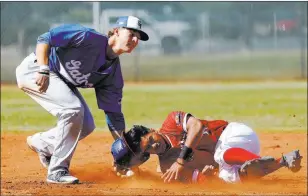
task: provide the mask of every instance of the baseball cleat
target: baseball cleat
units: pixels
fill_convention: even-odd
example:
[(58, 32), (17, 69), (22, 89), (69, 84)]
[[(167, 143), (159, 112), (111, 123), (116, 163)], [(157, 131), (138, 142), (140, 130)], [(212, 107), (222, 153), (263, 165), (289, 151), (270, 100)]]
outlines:
[(48, 175), (47, 180), (48, 183), (65, 184), (77, 184), (79, 183), (79, 179), (75, 177), (70, 175), (68, 171), (60, 171), (58, 172), (57, 172), (53, 174)]
[(28, 136), (27, 139), (27, 144), (30, 149), (35, 152), (39, 154), (38, 155), (40, 161), (44, 168), (48, 168), (48, 167), (50, 163), (51, 157), (49, 156), (44, 155), (44, 154), (37, 149), (33, 144), (31, 140), (32, 136)]
[(287, 167), (288, 168), (293, 172), (298, 172), (301, 168), (301, 161), (302, 157), (299, 152), (299, 150), (295, 150), (282, 156), (280, 163), (282, 165)]

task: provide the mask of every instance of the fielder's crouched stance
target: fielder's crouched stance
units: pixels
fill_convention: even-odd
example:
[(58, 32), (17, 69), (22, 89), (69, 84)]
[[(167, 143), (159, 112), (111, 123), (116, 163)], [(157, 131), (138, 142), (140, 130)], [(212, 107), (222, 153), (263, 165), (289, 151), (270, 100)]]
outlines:
[(244, 124), (236, 122), (229, 122), (222, 120), (201, 120), (194, 117), (191, 114), (179, 111), (175, 111), (170, 113), (164, 122), (161, 128), (157, 131), (138, 125), (133, 127), (127, 132), (122, 134), (122, 137), (113, 143), (111, 151), (117, 164), (126, 167), (130, 167), (141, 164), (148, 160), (151, 154), (157, 154), (159, 158), (159, 163), (163, 174), (162, 177), (166, 183), (175, 180), (186, 182), (202, 182), (217, 176), (225, 182), (234, 183), (252, 179), (260, 178), (282, 167), (286, 167), (295, 172), (300, 170), (301, 157), (297, 149), (277, 159), (269, 156), (265, 157), (260, 157), (260, 146), (257, 134), (249, 127)]
[(131, 52), (137, 47), (139, 40), (146, 41), (149, 39), (148, 35), (141, 30), (142, 23), (138, 18), (131, 16), (119, 17), (113, 28), (109, 31), (108, 36), (101, 34), (93, 29), (87, 28), (77, 24), (69, 24), (60, 26), (52, 29), (38, 37), (36, 51), (25, 58), (16, 70), (16, 74), (18, 86), (27, 94), (51, 114), (57, 118), (57, 126), (45, 132), (38, 133), (27, 138), (27, 143), (30, 148), (38, 153), (40, 161), (45, 168), (48, 168), (47, 182), (52, 183), (78, 183), (79, 179), (69, 174), (69, 169), (70, 163), (78, 142), (92, 133), (95, 128), (94, 120), (90, 110), (78, 89), (79, 88), (94, 88), (96, 95), (98, 108), (104, 110), (108, 126), (114, 138), (119, 138), (121, 133), (125, 128), (125, 122), (121, 104), (122, 96), (122, 90), (124, 86), (119, 56), (122, 54)]

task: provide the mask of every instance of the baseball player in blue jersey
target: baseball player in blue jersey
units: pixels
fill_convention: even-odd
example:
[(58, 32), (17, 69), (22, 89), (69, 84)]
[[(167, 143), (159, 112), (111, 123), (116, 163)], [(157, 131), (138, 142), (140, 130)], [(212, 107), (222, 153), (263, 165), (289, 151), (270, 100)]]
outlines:
[(77, 88), (95, 88), (98, 108), (104, 110), (108, 126), (114, 138), (118, 138), (125, 127), (124, 117), (121, 108), (123, 81), (119, 57), (122, 54), (131, 52), (138, 44), (139, 40), (146, 41), (149, 39), (148, 35), (141, 29), (142, 25), (141, 20), (133, 16), (127, 16), (125, 17), (119, 17), (113, 28), (108, 34), (108, 36), (101, 34), (94, 30), (77, 24), (70, 24), (61, 26), (54, 28), (38, 37), (37, 42), (36, 51), (25, 58), (16, 70), (16, 74), (18, 86), (21, 89), (38, 103), (46, 110), (57, 118), (57, 125), (53, 128), (45, 132), (40, 132), (28, 137), (27, 142), (28, 146), (33, 150), (38, 153), (40, 161), (44, 167), (48, 168), (47, 182), (52, 183), (78, 183), (79, 179), (69, 174), (69, 170), (70, 162), (78, 142), (90, 134), (95, 128), (93, 117), (85, 101)]

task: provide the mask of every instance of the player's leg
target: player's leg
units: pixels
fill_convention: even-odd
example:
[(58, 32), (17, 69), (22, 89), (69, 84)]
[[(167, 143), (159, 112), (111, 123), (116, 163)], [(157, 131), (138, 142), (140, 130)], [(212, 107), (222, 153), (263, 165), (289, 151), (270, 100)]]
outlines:
[[(300, 164), (299, 153), (294, 152), (286, 155), (282, 158), (276, 159), (272, 157), (260, 157), (259, 155), (260, 149), (259, 140), (255, 132), (249, 127), (243, 124), (239, 123), (230, 123), (224, 131), (225, 133), (220, 144), (217, 149), (215, 154), (216, 158), (214, 159), (220, 161), (221, 169), (220, 176), (227, 176), (231, 174), (237, 178), (245, 179), (254, 178), (259, 178), (271, 173), (275, 171), (284, 166), (290, 167), (298, 169)], [(290, 160), (290, 162), (294, 161), (294, 166), (290, 166), (286, 160)], [(240, 172), (237, 175), (237, 169)]]
[(249, 151), (243, 148), (233, 147), (231, 147), (224, 152), (223, 157), (224, 160), (227, 164), (232, 165), (241, 165), (245, 163), (246, 161), (258, 158), (260, 158), (260, 156)]
[(78, 90), (76, 89), (75, 93), (77, 97), (78, 97), (82, 104), (84, 108), (84, 113), (83, 124), (80, 137), (79, 136), (79, 141), (83, 139), (92, 133), (96, 127), (94, 121), (94, 119), (88, 106), (84, 99)]
[(249, 151), (243, 148), (241, 148), (233, 147), (226, 150), (224, 154), (223, 153), (223, 158), (226, 163), (230, 165), (242, 165), (240, 169), (239, 173), (242, 179), (246, 177), (252, 177), (257, 178), (262, 177), (275, 171), (284, 166), (281, 162), (280, 158), (275, 160), (273, 157), (260, 157), (260, 156)]
[[(55, 137), (55, 132), (57, 131), (57, 127), (54, 127), (49, 130), (44, 132), (42, 132), (38, 133), (33, 136), (33, 140), (36, 140), (36, 142), (40, 147), (40, 149), (46, 149), (45, 152), (51, 156), (54, 150), (54, 146), (56, 142)], [(84, 99), (80, 93), (76, 88), (74, 92), (81, 102), (84, 108), (84, 115), (83, 124), (80, 137), (79, 136), (79, 141), (83, 139), (93, 132), (95, 128), (95, 125), (93, 117)]]
[[(301, 156), (300, 157), (299, 151), (293, 151), (289, 153), (284, 155), (280, 158), (276, 159), (272, 157), (259, 157), (259, 150), (260, 146), (259, 144), (259, 140), (256, 134), (252, 129), (245, 125), (240, 123), (233, 123), (232, 133), (228, 137), (226, 142), (230, 147), (223, 154), (223, 158), (226, 163), (230, 165), (242, 165), (246, 163), (246, 165), (241, 167), (242, 170), (246, 166), (251, 165), (252, 162), (247, 163), (247, 161), (255, 160), (254, 162), (256, 170), (254, 172), (259, 175), (255, 177), (261, 177), (277, 170), (282, 167), (287, 167), (294, 171), (296, 171), (299, 167), (296, 165), (300, 164), (300, 160)], [(259, 168), (260, 172), (258, 174), (257, 170)]]
[[(44, 150), (48, 150), (47, 153), (52, 154), (49, 165), (48, 170), (48, 176), (49, 182), (61, 183), (70, 182), (74, 183), (79, 180), (67, 174), (69, 168), (70, 162), (78, 142), (80, 136), (81, 128), (83, 124), (84, 113), (84, 109), (77, 96), (59, 79), (53, 79), (52, 75), (51, 75), (49, 88), (45, 94), (41, 94), (37, 91), (33, 91), (31, 88), (23, 87), (23, 90), (31, 97), (48, 111), (52, 114), (58, 118), (57, 126), (53, 129), (49, 131), (49, 136), (54, 137), (55, 143), (49, 143), (47, 139), (45, 140), (46, 137), (40, 137), (40, 140), (46, 143), (49, 147), (54, 146), (53, 152), (49, 151), (53, 149), (40, 149), (44, 154)], [(56, 176), (61, 176), (66, 177), (61, 179)], [(53, 177), (52, 176), (56, 177), (53, 179), (49, 179)], [(61, 89), (60, 92), (56, 90)], [(57, 92), (54, 95), (53, 92)], [(49, 102), (50, 100), (55, 102)], [(64, 95), (60, 97), (59, 95)], [(61, 173), (61, 175), (56, 174)]]
[(20, 88), (37, 102), (50, 113), (58, 118), (57, 128), (53, 129), (55, 133), (54, 137), (57, 142), (54, 146), (54, 150), (48, 170), (48, 175), (52, 177), (53, 175), (53, 182), (62, 183), (75, 182), (79, 180), (67, 174), (70, 162), (80, 136), (80, 131), (83, 124), (84, 112), (84, 108), (79, 99), (69, 87), (59, 78), (54, 74), (50, 72), (50, 83), (46, 93), (39, 93), (37, 85), (35, 83), (36, 74), (39, 68), (35, 62), (34, 64), (35, 57), (34, 55), (30, 55), (20, 64), (16, 70), (17, 81)]
[[(35, 144), (35, 148), (40, 149), (41, 153), (42, 153), (40, 159), (41, 162), (44, 167), (48, 168), (50, 161), (51, 155), (53, 154), (54, 148), (55, 145), (57, 141), (55, 135), (57, 132), (58, 127), (56, 126), (47, 131), (37, 133), (32, 136), (28, 137), (27, 141), (33, 145)], [(95, 128), (95, 125), (93, 117), (85, 101), (79, 91), (76, 89), (74, 92), (81, 102), (84, 107), (84, 113), (83, 124), (80, 137), (79, 136), (79, 141), (86, 137), (91, 133), (92, 133)]]
[(271, 173), (281, 168), (282, 167), (286, 167), (289, 169), (293, 172), (298, 172), (301, 168), (301, 161), (302, 157), (299, 152), (299, 150), (295, 150), (286, 154), (282, 155), (282, 157), (277, 159), (268, 156), (250, 160), (247, 161), (241, 166), (240, 171), (241, 179), (244, 179), (259, 178)]
[(230, 165), (242, 165), (240, 169), (239, 174), (241, 177), (241, 179), (250, 177), (257, 178), (262, 177), (275, 171), (284, 166), (281, 162), (280, 158), (275, 160), (273, 157), (260, 157), (260, 156), (249, 151), (243, 148), (232, 147), (232, 148), (227, 149), (223, 155), (223, 158), (226, 163)]
[[(240, 169), (241, 164), (247, 160), (257, 158), (259, 157), (260, 149), (260, 145), (258, 137), (254, 131), (249, 127), (241, 123), (231, 122), (225, 129), (221, 135), (216, 146), (214, 157), (215, 161), (219, 164), (219, 177), (225, 181), (233, 183), (234, 182), (239, 182), (240, 178), (238, 170)], [(238, 157), (238, 153), (242, 153)]]

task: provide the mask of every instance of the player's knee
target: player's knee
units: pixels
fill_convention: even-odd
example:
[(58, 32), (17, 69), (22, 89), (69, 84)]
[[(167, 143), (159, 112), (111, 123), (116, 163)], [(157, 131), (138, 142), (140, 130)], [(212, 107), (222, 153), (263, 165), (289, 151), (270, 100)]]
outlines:
[(81, 140), (85, 138), (93, 132), (96, 127), (94, 123), (94, 121), (92, 125), (92, 123), (88, 124), (88, 122), (86, 125), (84, 124), (79, 140)]
[(18, 80), (17, 78), (17, 84), (18, 88), (27, 93), (27, 92), (32, 90), (33, 88), (32, 86), (32, 88), (28, 85), (27, 84), (27, 83), (21, 80)]
[(223, 158), (224, 152), (230, 147), (226, 147), (222, 145), (220, 140), (218, 140), (217, 147), (214, 154), (214, 161), (219, 164), (223, 164), (224, 162)]
[(69, 121), (74, 123), (78, 123), (82, 125), (83, 123), (84, 111), (84, 107), (81, 105), (77, 106), (68, 108), (62, 110), (58, 116), (61, 119)]
[(16, 68), (16, 79), (18, 87), (18, 88), (23, 89), (25, 87), (22, 81), (22, 76), (19, 66)]
[(81, 119), (83, 123), (84, 111), (84, 107), (85, 106), (81, 105), (77, 107), (76, 106), (73, 110), (74, 112), (78, 117), (78, 119)]
[(17, 81), (17, 85), (19, 89), (23, 89), (23, 87), (24, 87), (22, 83), (19, 79), (20, 78), (16, 77)]
[(22, 90), (24, 90), (24, 86), (25, 87), (22, 83), (18, 82), (17, 81), (18, 88)]
[(81, 140), (82, 139), (86, 137), (93, 132), (96, 127), (94, 122), (93, 118), (85, 120), (84, 119), (82, 132), (81, 136)]
[(219, 178), (228, 183), (236, 183), (241, 182), (238, 170), (239, 170), (239, 167), (237, 166), (233, 166), (229, 167), (231, 166), (224, 167), (224, 166), (220, 168), (220, 171), (218, 177), (219, 175)]

